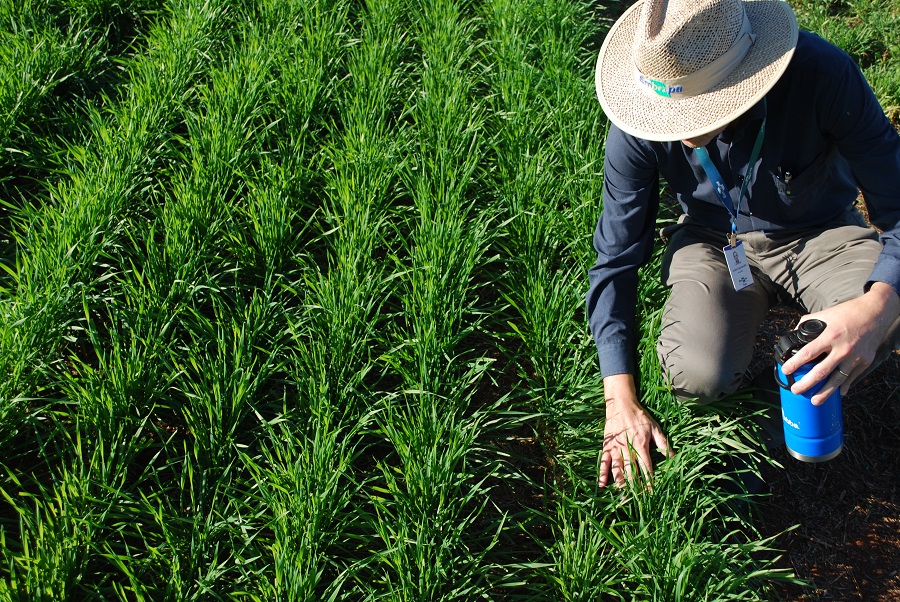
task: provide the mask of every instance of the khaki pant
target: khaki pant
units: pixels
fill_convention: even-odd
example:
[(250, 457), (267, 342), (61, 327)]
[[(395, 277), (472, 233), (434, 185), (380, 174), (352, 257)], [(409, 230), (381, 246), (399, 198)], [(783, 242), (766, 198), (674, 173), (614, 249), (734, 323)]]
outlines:
[[(662, 276), (672, 291), (664, 310), (658, 353), (674, 392), (681, 399), (697, 398), (700, 403), (709, 403), (733, 393), (740, 385), (751, 359), (758, 330), (770, 309), (780, 303), (794, 304), (805, 313), (812, 313), (860, 296), (882, 248), (875, 231), (867, 226), (859, 214), (852, 210), (842, 219), (820, 228), (777, 232), (769, 235), (757, 232), (738, 235), (744, 246), (755, 284), (740, 291), (734, 290), (724, 258), (725, 234), (694, 224), (686, 215), (675, 229), (663, 260)], [(900, 345), (900, 322), (899, 318), (889, 331), (872, 367), (883, 361)]]

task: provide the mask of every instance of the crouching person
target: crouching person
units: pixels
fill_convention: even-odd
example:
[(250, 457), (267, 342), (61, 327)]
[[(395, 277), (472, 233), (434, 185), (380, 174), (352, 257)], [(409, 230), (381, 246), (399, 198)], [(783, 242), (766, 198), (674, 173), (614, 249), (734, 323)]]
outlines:
[[(799, 394), (823, 382), (812, 403), (819, 403), (836, 389), (843, 391), (900, 346), (900, 140), (856, 65), (844, 52), (813, 34), (799, 31), (791, 8), (781, 0), (642, 0), (626, 11), (607, 34), (596, 65), (596, 92), (611, 124), (607, 138), (602, 211), (593, 237), (598, 259), (589, 272), (588, 319), (597, 346), (606, 399), (606, 423), (599, 484), (622, 484), (636, 470), (651, 473), (650, 450), (670, 448), (661, 427), (639, 402), (635, 382), (635, 311), (639, 268), (649, 260), (656, 231), (660, 177), (667, 181), (684, 213), (672, 231), (662, 266), (662, 279), (672, 289), (664, 311), (657, 352), (676, 396), (706, 404), (734, 393), (748, 367), (758, 329), (773, 305), (788, 302), (827, 324), (826, 331), (782, 366), (786, 374), (822, 355), (815, 368), (793, 388)], [(861, 190), (870, 220), (882, 234), (868, 226), (853, 204)]]

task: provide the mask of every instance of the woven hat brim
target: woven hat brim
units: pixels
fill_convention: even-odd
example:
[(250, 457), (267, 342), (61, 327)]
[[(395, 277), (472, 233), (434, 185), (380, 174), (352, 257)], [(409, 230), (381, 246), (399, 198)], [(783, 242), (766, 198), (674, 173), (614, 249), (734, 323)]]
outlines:
[(595, 82), (598, 99), (610, 120), (624, 131), (637, 137), (653, 141), (676, 141), (697, 137), (725, 126), (751, 108), (774, 86), (789, 64), (798, 40), (798, 28), (795, 16), (787, 3), (781, 0), (745, 0), (744, 5), (753, 31), (757, 38), (740, 64), (727, 78), (706, 93), (684, 98), (669, 98), (647, 94), (636, 85), (632, 48), (641, 8), (645, 0), (641, 0), (627, 10), (611, 28), (601, 48), (596, 65)]

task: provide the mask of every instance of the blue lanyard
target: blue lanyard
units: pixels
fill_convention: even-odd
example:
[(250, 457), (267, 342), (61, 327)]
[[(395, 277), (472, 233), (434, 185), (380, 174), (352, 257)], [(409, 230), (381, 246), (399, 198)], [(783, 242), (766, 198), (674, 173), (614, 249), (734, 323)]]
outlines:
[[(743, 180), (736, 208), (720, 174), (710, 158), (706, 148), (696, 148), (694, 151), (722, 203), (731, 216), (731, 237), (733, 245), (737, 229), (736, 223), (738, 219), (740, 204), (744, 196), (756, 162), (759, 155), (764, 137), (766, 118), (765, 114), (754, 144), (749, 161), (746, 174)], [(765, 98), (762, 105), (766, 107)]]

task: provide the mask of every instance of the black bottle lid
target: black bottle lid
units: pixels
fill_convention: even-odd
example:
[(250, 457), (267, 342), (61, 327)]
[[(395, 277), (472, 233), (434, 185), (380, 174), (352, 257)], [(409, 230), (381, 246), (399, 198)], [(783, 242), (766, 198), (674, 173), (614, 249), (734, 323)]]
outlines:
[(785, 362), (806, 344), (814, 340), (825, 330), (826, 326), (825, 322), (816, 319), (812, 319), (803, 322), (798, 326), (797, 330), (792, 331), (780, 337), (775, 347), (775, 356), (776, 362), (780, 364)]
[(810, 342), (819, 336), (825, 329), (826, 325), (823, 321), (816, 319), (811, 319), (801, 323), (798, 327), (798, 337), (805, 343)]

